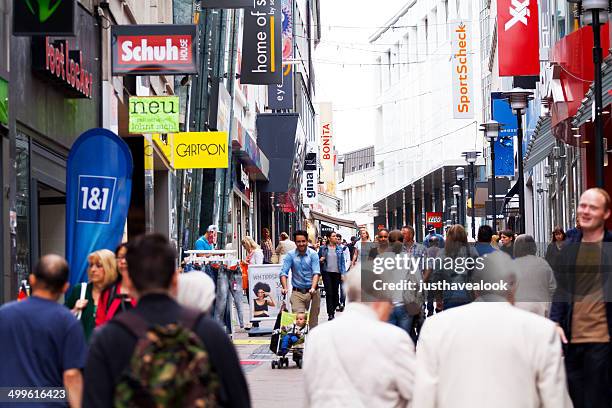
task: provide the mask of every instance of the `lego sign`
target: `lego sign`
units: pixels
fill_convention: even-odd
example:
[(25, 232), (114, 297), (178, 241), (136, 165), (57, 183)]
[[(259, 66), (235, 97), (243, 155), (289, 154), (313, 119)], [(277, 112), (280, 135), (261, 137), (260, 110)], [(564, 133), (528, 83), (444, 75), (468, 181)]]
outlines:
[(436, 228), (440, 228), (443, 227), (443, 223), (442, 219), (443, 217), (441, 212), (427, 212), (426, 215), (426, 225), (431, 225)]

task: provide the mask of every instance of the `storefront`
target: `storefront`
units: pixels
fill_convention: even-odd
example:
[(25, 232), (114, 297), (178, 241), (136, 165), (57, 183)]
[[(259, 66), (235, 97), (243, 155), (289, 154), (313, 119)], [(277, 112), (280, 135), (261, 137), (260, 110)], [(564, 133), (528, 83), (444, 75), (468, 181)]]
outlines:
[(11, 44), (11, 86), (9, 92), (9, 125), (11, 144), (10, 156), (16, 163), (9, 176), (11, 185), (9, 206), (10, 220), (16, 220), (16, 228), (11, 231), (11, 242), (12, 260), (12, 272), (7, 293), (16, 294), (19, 281), (26, 278), (37, 258), (44, 253), (65, 254), (66, 160), (72, 143), (82, 133), (91, 128), (100, 126), (100, 30), (96, 19), (79, 4), (77, 15), (76, 36), (67, 38), (51, 37), (13, 37)]

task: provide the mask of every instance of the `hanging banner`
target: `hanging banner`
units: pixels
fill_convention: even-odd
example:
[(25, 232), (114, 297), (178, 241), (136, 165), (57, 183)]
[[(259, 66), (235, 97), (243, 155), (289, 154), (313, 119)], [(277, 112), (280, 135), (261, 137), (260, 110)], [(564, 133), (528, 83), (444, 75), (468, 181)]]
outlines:
[(53, 1), (47, 0), (13, 0), (13, 35), (18, 36), (74, 36), (76, 32), (76, 10), (77, 4), (76, 0), (57, 0)]
[(499, 69), (499, 76), (516, 76), (539, 75), (540, 71), (539, 54), (539, 38), (538, 5), (537, 0), (497, 0)]
[[(277, 110), (293, 109), (294, 99), (293, 79), (292, 64), (283, 65), (283, 71), (282, 84), (278, 85), (268, 85), (268, 109)], [(282, 58), (283, 62), (293, 59), (293, 0), (282, 0)]]
[(200, 4), (201, 8), (207, 8), (228, 9), (243, 8), (254, 7), (255, 0), (201, 0)]
[(229, 157), (228, 140), (228, 136), (227, 132), (182, 132), (173, 134), (174, 164), (174, 169), (214, 168), (228, 168)]
[(197, 73), (197, 25), (169, 25), (159, 24), (157, 25), (111, 25), (111, 38), (112, 46), (111, 55), (113, 75), (125, 75), (129, 74), (146, 75), (158, 75), (162, 74), (173, 75)]
[(255, 7), (244, 9), (244, 21), (240, 83), (244, 84), (265, 85), (282, 83), (282, 40), (281, 36), (282, 22), (281, 8), (277, 0), (257, 0)]
[(492, 116), (493, 120), (498, 121), (503, 126), (499, 133), (498, 139), (495, 143), (495, 174), (499, 177), (503, 176), (514, 177), (514, 138), (517, 134), (517, 123), (516, 116), (513, 112), (509, 103), (502, 93), (491, 93), (492, 111)]
[(321, 173), (321, 181), (325, 183), (335, 183), (334, 162), (334, 146), (333, 139), (332, 116), (332, 103), (319, 103), (320, 117), (320, 124), (321, 128), (320, 133), (320, 160), (322, 168)]
[(451, 23), (452, 43), (452, 53), (453, 57), (452, 70), (453, 104), (453, 117), (456, 119), (474, 119), (474, 101), (473, 97), (474, 75), (472, 68), (472, 37), (471, 26), (467, 23), (463, 21), (455, 21)]
[[(282, 288), (279, 277), (282, 264), (269, 264), (267, 265), (248, 265), (248, 272), (249, 289), (251, 292), (249, 297), (250, 301), (249, 307), (252, 321), (275, 320), (280, 312), (283, 303)], [(290, 273), (286, 283), (291, 294), (291, 274)]]
[(66, 255), (70, 268), (70, 286), (87, 280), (87, 257), (90, 253), (100, 249), (108, 249), (114, 251), (123, 236), (130, 200), (132, 180), (133, 162), (129, 147), (118, 135), (106, 129), (96, 128), (83, 133), (74, 143), (70, 151), (67, 163), (66, 196)]
[(129, 133), (141, 134), (144, 133), (171, 133), (179, 131), (179, 96), (153, 96), (149, 97), (129, 97)]
[(431, 225), (436, 228), (442, 228), (444, 224), (442, 219), (444, 215), (440, 212), (426, 212), (426, 225)]
[(303, 179), (302, 184), (303, 198), (302, 203), (308, 205), (317, 203), (318, 198), (318, 194), (317, 190), (318, 186), (318, 182), (317, 171), (309, 170), (303, 172)]

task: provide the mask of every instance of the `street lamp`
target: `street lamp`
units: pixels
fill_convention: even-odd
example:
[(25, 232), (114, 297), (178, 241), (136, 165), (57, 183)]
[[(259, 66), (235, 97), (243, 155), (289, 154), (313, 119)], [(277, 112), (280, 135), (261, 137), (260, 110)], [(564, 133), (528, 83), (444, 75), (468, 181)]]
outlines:
[(481, 153), (478, 151), (469, 151), (461, 153), (470, 167), (469, 180), (468, 186), (470, 199), (471, 199), (472, 211), (472, 236), (475, 240), (476, 236), (475, 221), (475, 164), (477, 160)]
[(451, 216), (453, 219), (454, 222), (457, 218), (457, 205), (453, 204), (450, 208), (451, 208)]
[(491, 176), (492, 184), (493, 223), (492, 224), (494, 231), (496, 231), (497, 220), (496, 207), (496, 189), (495, 158), (495, 143), (497, 140), (500, 131), (502, 127), (500, 123), (492, 119), (491, 121), (481, 124), (481, 130), (484, 131), (485, 138), (486, 138), (490, 145)]
[(533, 92), (519, 88), (515, 88), (511, 91), (503, 93), (503, 96), (508, 99), (511, 109), (515, 111), (517, 118), (518, 168), (519, 197), (519, 215), (520, 219), (519, 224), (520, 233), (525, 233), (525, 208), (524, 185), (523, 152), (523, 140), (522, 117), (523, 112), (527, 106), (530, 99), (532, 99)]
[(594, 124), (595, 130), (595, 171), (596, 187), (604, 188), (604, 153), (603, 139), (602, 100), (602, 60), (601, 35), (600, 30), (601, 26), (601, 22), (607, 20), (607, 11), (610, 5), (608, 0), (581, 0), (579, 12), (584, 13), (583, 20), (584, 24), (592, 25), (592, 29), (594, 38), (593, 53), (594, 73), (593, 92), (595, 100)]
[(463, 203), (464, 186), (463, 182), (465, 177), (465, 172), (463, 167), (457, 167), (455, 171), (456, 173), (456, 178), (459, 184), (461, 189), (461, 193), (459, 197), (459, 219), (457, 223), (465, 226), (465, 220), (463, 216), (465, 213)]

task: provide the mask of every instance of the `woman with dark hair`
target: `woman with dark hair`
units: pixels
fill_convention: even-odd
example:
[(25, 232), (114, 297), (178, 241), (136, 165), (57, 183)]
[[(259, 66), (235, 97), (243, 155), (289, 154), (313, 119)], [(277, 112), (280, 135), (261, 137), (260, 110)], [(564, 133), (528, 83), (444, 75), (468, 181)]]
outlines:
[[(462, 225), (454, 225), (448, 229), (445, 243), (445, 247), (439, 251), (438, 256), (434, 261), (433, 269), (434, 271), (433, 282), (465, 283), (470, 281), (474, 266), (478, 253), (468, 244), (467, 233)], [(443, 309), (448, 309), (470, 303), (473, 299), (471, 291), (463, 289), (457, 290), (447, 290), (442, 292)]]
[(548, 246), (545, 257), (546, 260), (554, 270), (556, 262), (560, 255), (564, 242), (566, 238), (566, 234), (562, 228), (556, 227), (552, 232), (552, 238), (551, 242)]
[(500, 232), (500, 243), (499, 248), (504, 252), (514, 258), (514, 250), (513, 250), (515, 235), (513, 231), (509, 230), (504, 230)]
[(270, 295), (271, 287), (267, 284), (262, 282), (258, 282), (253, 286), (253, 291), (256, 297), (254, 300), (254, 311), (253, 316), (256, 318), (260, 318), (269, 317), (268, 312), (268, 306), (274, 307), (276, 306), (274, 301)]

